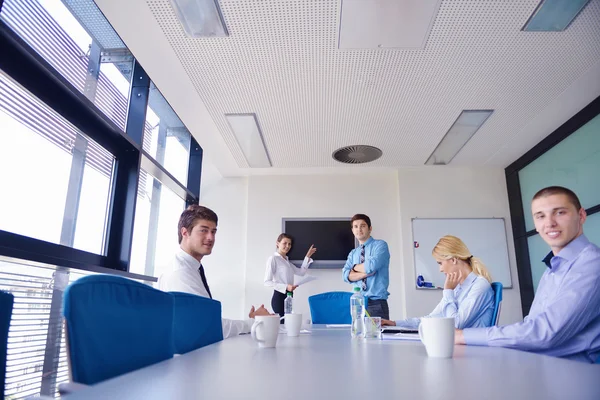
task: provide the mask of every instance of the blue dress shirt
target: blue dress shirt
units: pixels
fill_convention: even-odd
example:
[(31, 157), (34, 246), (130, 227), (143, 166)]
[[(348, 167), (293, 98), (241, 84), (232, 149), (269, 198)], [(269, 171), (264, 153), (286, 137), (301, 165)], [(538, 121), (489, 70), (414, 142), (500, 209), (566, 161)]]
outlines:
[[(387, 290), (389, 285), (389, 267), (390, 255), (387, 243), (382, 240), (378, 240), (371, 237), (364, 243), (365, 249), (365, 254), (364, 269), (367, 274), (374, 274), (366, 278), (367, 288), (363, 293), (365, 297), (375, 300), (384, 300), (388, 298), (389, 294)], [(342, 272), (344, 281), (353, 284), (357, 287), (361, 288), (361, 281), (354, 282), (350, 282), (348, 278), (350, 272), (354, 265), (360, 264), (360, 255), (361, 251), (360, 246), (350, 252)]]
[[(494, 293), (489, 282), (483, 277), (471, 272), (463, 282), (454, 289), (444, 289), (442, 299), (432, 312), (425, 317), (455, 317), (455, 327), (459, 329), (491, 326), (494, 308)], [(396, 322), (397, 326), (413, 329), (417, 329), (422, 318), (410, 318)]]
[(541, 278), (530, 312), (523, 322), (505, 326), (480, 329), (464, 329), (465, 342), (470, 345), (500, 346), (592, 363), (600, 356), (600, 248), (589, 241), (585, 236), (581, 235), (566, 246), (555, 256), (550, 255), (550, 265)]

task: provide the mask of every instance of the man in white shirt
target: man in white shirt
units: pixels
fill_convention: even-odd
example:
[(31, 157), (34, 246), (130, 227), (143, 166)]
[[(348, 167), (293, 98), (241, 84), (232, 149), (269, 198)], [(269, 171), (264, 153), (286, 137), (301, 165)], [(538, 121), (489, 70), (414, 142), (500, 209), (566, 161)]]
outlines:
[[(174, 291), (188, 293), (204, 297), (212, 297), (201, 262), (203, 257), (211, 254), (215, 241), (218, 219), (216, 213), (208, 208), (197, 205), (191, 205), (181, 215), (178, 226), (178, 236), (180, 247), (167, 271), (160, 276), (158, 284), (160, 290), (169, 292)], [(252, 325), (254, 316), (271, 314), (262, 305), (257, 309), (252, 307), (249, 314), (249, 320), (236, 320), (222, 319), (223, 337), (226, 338), (244, 333), (249, 333)]]

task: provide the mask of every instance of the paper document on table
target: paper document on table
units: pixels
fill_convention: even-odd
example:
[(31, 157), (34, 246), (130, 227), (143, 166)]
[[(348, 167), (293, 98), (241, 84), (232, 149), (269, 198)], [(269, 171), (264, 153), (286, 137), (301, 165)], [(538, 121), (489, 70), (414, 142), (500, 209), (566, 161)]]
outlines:
[(416, 341), (420, 341), (420, 338), (418, 334), (406, 333), (397, 333), (393, 334), (387, 333), (385, 333), (381, 335), (381, 339), (384, 340), (397, 340)]
[(305, 275), (297, 280), (295, 283), (296, 286), (299, 286), (317, 279), (316, 277), (308, 275)]
[(329, 328), (342, 328), (351, 327), (351, 324), (326, 324), (326, 327)]

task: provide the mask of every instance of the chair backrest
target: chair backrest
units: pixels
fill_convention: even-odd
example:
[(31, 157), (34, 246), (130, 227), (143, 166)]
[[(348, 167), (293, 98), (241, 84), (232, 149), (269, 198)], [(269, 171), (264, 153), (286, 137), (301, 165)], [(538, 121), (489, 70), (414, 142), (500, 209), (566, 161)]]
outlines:
[(503, 287), (502, 283), (498, 282), (492, 282), (491, 285), (494, 292), (494, 310), (492, 320), (492, 325), (495, 326), (498, 324), (501, 309), (502, 295)]
[(64, 295), (63, 313), (66, 324), (67, 351), (70, 363), (71, 381), (90, 385), (171, 358), (174, 353), (172, 334), (173, 312), (173, 296), (144, 284), (121, 277), (109, 275), (94, 275), (80, 278), (66, 288)]
[(312, 322), (314, 324), (351, 324), (350, 305), (350, 298), (353, 293), (345, 292), (326, 292), (321, 294), (313, 295), (308, 298)]
[(223, 340), (222, 324), (221, 317), (221, 303), (218, 301), (191, 294), (178, 292), (170, 292), (174, 299), (173, 330), (174, 349), (176, 354), (182, 354), (217, 342)]
[(0, 399), (4, 398), (5, 377), (6, 371), (7, 343), (10, 324), (14, 300), (14, 298), (12, 294), (6, 292), (0, 291)]

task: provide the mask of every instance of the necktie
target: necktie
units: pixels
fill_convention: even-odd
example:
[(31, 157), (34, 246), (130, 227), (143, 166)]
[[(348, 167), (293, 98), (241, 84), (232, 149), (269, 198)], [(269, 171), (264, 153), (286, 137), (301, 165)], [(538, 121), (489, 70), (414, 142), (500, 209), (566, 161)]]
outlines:
[[(363, 245), (361, 245), (360, 262), (362, 264), (364, 263), (365, 259), (365, 246)], [(361, 284), (363, 292), (364, 290), (365, 292), (367, 287), (366, 278), (364, 278)]]
[(199, 271), (200, 275), (205, 288), (208, 293), (209, 296), (212, 300), (212, 296), (208, 285), (207, 282), (203, 266), (201, 265), (200, 264)]

